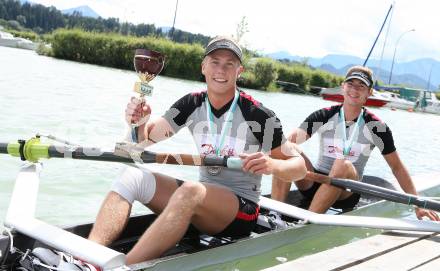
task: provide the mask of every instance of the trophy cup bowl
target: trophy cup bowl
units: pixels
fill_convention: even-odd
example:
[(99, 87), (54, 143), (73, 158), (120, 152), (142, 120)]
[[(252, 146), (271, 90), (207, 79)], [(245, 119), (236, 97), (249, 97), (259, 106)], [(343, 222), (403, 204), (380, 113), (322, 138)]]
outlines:
[(134, 65), (136, 72), (149, 75), (153, 77), (153, 78), (162, 71), (164, 64), (164, 56), (159, 52), (151, 50), (145, 49), (136, 49), (134, 59)]
[(141, 81), (135, 84), (134, 91), (139, 93), (143, 96), (147, 95), (151, 95), (153, 87), (147, 83), (151, 81), (152, 79), (162, 71), (164, 64), (165, 57), (159, 52), (147, 49), (136, 49), (134, 59), (134, 67)]

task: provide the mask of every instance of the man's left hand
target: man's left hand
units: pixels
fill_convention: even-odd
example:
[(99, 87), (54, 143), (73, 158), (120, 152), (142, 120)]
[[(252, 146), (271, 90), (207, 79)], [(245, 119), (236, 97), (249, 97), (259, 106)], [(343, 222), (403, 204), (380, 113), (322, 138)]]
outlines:
[(273, 159), (261, 152), (256, 152), (258, 153), (248, 154), (240, 154), (240, 158), (242, 159), (242, 167), (243, 171), (252, 173), (253, 174), (260, 174), (260, 175), (264, 174), (268, 175), (273, 173)]
[(418, 208), (415, 208), (415, 212), (418, 219), (421, 220), (424, 218), (422, 217), (426, 217), (433, 221), (440, 221), (439, 215), (434, 211), (426, 209), (420, 208), (416, 207)]

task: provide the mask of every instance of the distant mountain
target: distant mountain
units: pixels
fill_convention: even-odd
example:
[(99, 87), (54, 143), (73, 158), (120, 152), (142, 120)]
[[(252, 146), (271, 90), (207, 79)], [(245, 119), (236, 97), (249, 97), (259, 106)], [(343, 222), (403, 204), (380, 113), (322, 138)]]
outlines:
[[(394, 63), (392, 79), (391, 83), (396, 84), (404, 84), (413, 87), (426, 89), (428, 85), (427, 81), (430, 80), (430, 85), (429, 89), (434, 90), (438, 90), (440, 83), (440, 62), (430, 58), (426, 58), (407, 62)], [(344, 75), (348, 67), (354, 65), (363, 65), (364, 59), (358, 57), (346, 55), (328, 55), (321, 58), (308, 58), (290, 55), (289, 52), (281, 51), (269, 54), (266, 56), (276, 59), (287, 59), (291, 61), (300, 61), (307, 60), (307, 63), (313, 67), (319, 68), (340, 75)], [(391, 60), (383, 60), (381, 64), (379, 59), (370, 59), (367, 64), (375, 73), (377, 79), (388, 84), (391, 64)], [(429, 74), (431, 71), (431, 78), (429, 79)]]
[[(393, 70), (393, 74), (391, 84), (403, 84), (409, 87), (427, 89), (427, 81), (414, 74), (396, 74)], [(318, 68), (339, 75), (344, 76), (346, 72), (352, 65), (352, 64), (346, 66), (338, 69), (329, 64), (324, 64), (315, 68)], [(381, 69), (380, 70), (376, 67), (371, 67), (375, 75), (375, 79), (379, 80), (380, 84), (388, 84), (389, 78), (389, 73), (391, 72)], [(438, 89), (438, 86), (435, 86), (431, 83), (429, 89), (434, 91)]]
[(280, 52), (276, 52), (268, 54), (266, 56), (271, 58), (281, 60), (286, 59), (290, 61), (300, 61), (304, 59), (304, 57), (297, 56), (293, 56), (288, 53), (289, 52), (283, 51), (278, 51)]
[(310, 59), (309, 64), (313, 66), (319, 66), (325, 64), (330, 64), (339, 69), (348, 65), (357, 64), (362, 65), (364, 61), (364, 60), (359, 58), (359, 57), (344, 55), (336, 55), (333, 54), (325, 56), (322, 58), (314, 58)]
[[(65, 14), (69, 15), (74, 14), (72, 13), (76, 11), (79, 12), (85, 17), (91, 17), (97, 19), (95, 18), (101, 17), (98, 13), (93, 10), (93, 9), (86, 5), (81, 5), (83, 6), (80, 6), (68, 9), (61, 10), (62, 13)], [(21, 4), (29, 3), (33, 4), (34, 2), (30, 0), (19, 0)]]
[(325, 64), (329, 64), (338, 69), (339, 69), (353, 63), (358, 64), (358, 63), (362, 64), (364, 61), (357, 57), (345, 55), (328, 55), (322, 58), (305, 57), (297, 56), (291, 56), (288, 52), (284, 51), (275, 52), (265, 55), (271, 58), (280, 60), (287, 59), (291, 61), (296, 61), (300, 62), (306, 59), (308, 64), (314, 67), (317, 67)]
[(95, 18), (102, 17), (87, 5), (82, 5), (84, 6), (80, 6), (68, 9), (62, 10), (60, 11), (64, 14), (72, 15), (75, 11), (79, 12), (85, 17), (91, 17), (97, 19)]
[(345, 70), (335, 68), (333, 65), (329, 64), (323, 64), (318, 67), (318, 68), (329, 72), (334, 74), (341, 75), (341, 76), (345, 75)]

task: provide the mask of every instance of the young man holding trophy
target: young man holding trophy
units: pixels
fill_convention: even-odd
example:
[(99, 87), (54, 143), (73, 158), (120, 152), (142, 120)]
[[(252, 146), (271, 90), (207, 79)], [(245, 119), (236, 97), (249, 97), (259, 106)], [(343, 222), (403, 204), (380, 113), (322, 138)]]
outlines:
[(241, 49), (235, 41), (227, 37), (216, 37), (206, 46), (204, 59), (201, 64), (201, 70), (206, 80), (207, 90), (186, 95), (174, 103), (162, 117), (152, 120), (147, 117), (152, 113), (149, 104), (139, 98), (132, 98), (126, 109), (126, 119), (130, 124), (142, 122), (135, 130), (137, 141), (145, 147), (166, 139), (178, 132), (182, 127), (187, 127), (193, 136), (200, 154), (224, 156), (240, 156), (243, 164), (242, 171), (219, 167), (200, 167), (199, 182), (185, 181), (144, 169), (127, 168), (113, 186), (102, 206), (89, 238), (103, 245), (108, 245), (117, 238), (122, 231), (128, 219), (133, 201), (137, 200), (159, 215), (155, 221), (144, 233), (137, 243), (127, 255), (127, 264), (133, 264), (158, 257), (179, 242), (191, 224), (200, 232), (218, 236), (239, 237), (248, 236), (256, 224), (259, 211), (258, 204), (262, 174), (272, 174), (274, 178), (282, 180), (299, 180), (305, 176), (306, 170), (304, 160), (297, 152), (293, 143), (288, 142), (283, 135), (281, 124), (275, 114), (250, 96), (237, 88), (236, 81), (243, 70)]

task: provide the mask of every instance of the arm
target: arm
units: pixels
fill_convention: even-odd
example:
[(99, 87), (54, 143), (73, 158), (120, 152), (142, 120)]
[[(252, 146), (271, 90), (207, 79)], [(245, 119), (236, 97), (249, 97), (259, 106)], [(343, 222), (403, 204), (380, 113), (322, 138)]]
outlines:
[(304, 158), (300, 154), (301, 152), (295, 143), (287, 142), (279, 147), (272, 150), (270, 156), (274, 161), (274, 166), (272, 174), (276, 178), (283, 181), (290, 182), (300, 180), (304, 178), (307, 172)]
[(173, 136), (174, 132), (171, 126), (165, 118), (160, 117), (156, 119), (148, 121), (147, 124), (139, 126), (139, 130), (138, 134), (139, 138), (139, 142), (145, 147), (149, 146), (164, 140)]
[(384, 155), (384, 157), (389, 166), (403, 191), (410, 194), (417, 195), (417, 192), (408, 171), (401, 161), (397, 151), (394, 151), (394, 152)]
[[(307, 172), (306, 162), (300, 149), (296, 144), (301, 144), (310, 138), (306, 131), (300, 128), (294, 128), (287, 138), (288, 140), (280, 146), (272, 150), (269, 157), (266, 158), (270, 161), (266, 171), (257, 172), (263, 174), (272, 174), (274, 180), (277, 180), (289, 183), (295, 181), (302, 180)], [(243, 169), (248, 172), (251, 167), (250, 165)]]
[[(384, 157), (392, 171), (398, 182), (403, 191), (410, 194), (417, 195), (417, 191), (411, 178), (408, 171), (400, 159), (400, 158), (396, 150), (394, 152), (384, 155)], [(432, 220), (439, 221), (439, 216), (433, 211), (428, 210), (417, 207), (415, 210), (417, 218), (420, 219), (426, 217)]]
[(307, 171), (303, 157), (299, 153), (295, 144), (288, 141), (271, 151), (270, 155), (267, 155), (261, 152), (250, 154), (242, 154), (241, 157), (243, 160), (243, 170), (246, 172), (250, 172), (254, 174), (265, 174), (267, 175), (272, 174), (274, 178), (288, 182), (303, 179)]
[(288, 139), (289, 141), (297, 144), (301, 144), (310, 139), (310, 137), (305, 130), (304, 130), (300, 128), (294, 128), (290, 134), (289, 133)]
[(168, 138), (172, 136), (174, 132), (171, 126), (166, 119), (162, 117), (152, 120), (150, 118), (151, 112), (151, 108), (148, 103), (140, 99), (132, 97), (126, 108), (125, 112), (125, 116), (127, 123), (142, 123), (137, 127), (138, 135), (138, 143), (141, 143), (143, 147), (146, 147)]
[[(335, 112), (322, 109), (314, 112), (306, 118), (299, 128), (294, 128), (287, 138), (288, 140), (277, 147), (273, 146), (268, 156), (263, 153), (258, 153), (250, 155), (242, 155), (243, 163), (243, 170), (258, 174), (273, 174), (273, 180), (283, 182), (288, 182), (289, 186), (292, 181), (302, 180), (307, 172), (305, 157), (297, 145), (302, 143), (309, 139), (311, 135), (319, 129)], [(277, 124), (272, 124), (272, 127), (277, 127), (281, 129), (280, 138), (282, 137), (282, 131), (280, 123)], [(283, 143), (283, 140), (278, 141)], [(265, 162), (260, 161), (258, 160), (264, 160)], [(258, 162), (261, 164), (257, 166)], [(255, 159), (255, 161), (250, 160)]]

